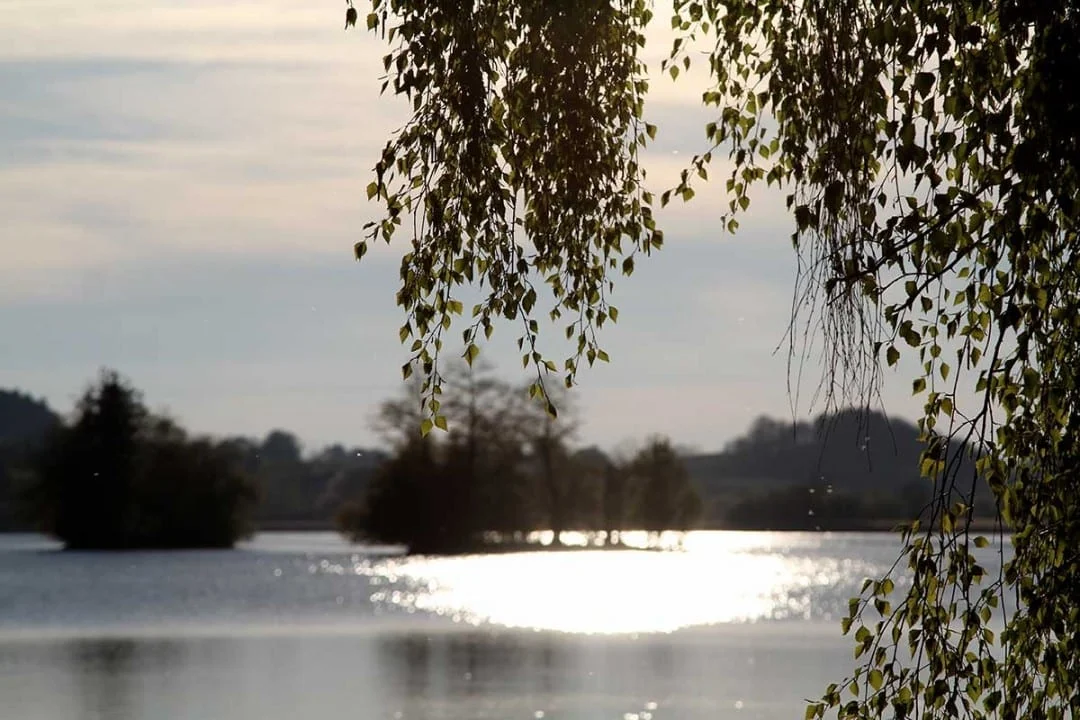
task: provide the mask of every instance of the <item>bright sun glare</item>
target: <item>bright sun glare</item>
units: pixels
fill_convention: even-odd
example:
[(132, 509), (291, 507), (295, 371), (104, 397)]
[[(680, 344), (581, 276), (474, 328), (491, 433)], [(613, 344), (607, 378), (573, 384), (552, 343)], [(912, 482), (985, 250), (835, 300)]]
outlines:
[(445, 558), (396, 558), (364, 568), (376, 589), (371, 599), (375, 604), (442, 615), (461, 622), (498, 624), (507, 627), (582, 633), (668, 632), (691, 626), (809, 616), (809, 588), (832, 584), (838, 579), (840, 570), (769, 552), (767, 535), (689, 534), (682, 551), (664, 552), (634, 551), (607, 551), (543, 552)]

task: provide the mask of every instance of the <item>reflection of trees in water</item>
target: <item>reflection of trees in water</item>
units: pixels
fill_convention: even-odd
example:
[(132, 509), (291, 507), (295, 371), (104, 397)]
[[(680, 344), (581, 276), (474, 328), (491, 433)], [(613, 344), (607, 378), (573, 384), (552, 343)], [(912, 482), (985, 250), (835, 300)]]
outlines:
[(462, 677), (465, 681), (464, 686), (464, 695), (471, 697), (476, 697), (478, 691), (480, 674), (482, 648), (474, 635), (464, 637), (463, 642), (450, 644), (449, 651), (449, 661), (451, 668), (462, 669)]
[(70, 656), (72, 663), (77, 666), (75, 676), (79, 679), (80, 697), (79, 705), (87, 718), (107, 717), (112, 718), (128, 718), (132, 716), (130, 692), (130, 681), (137, 644), (131, 639), (95, 639), (74, 641)]
[(534, 708), (549, 707), (555, 694), (559, 691), (557, 675), (561, 672), (557, 638), (548, 633), (529, 635), (514, 632), (494, 634), (449, 632), (423, 635), (386, 636), (380, 642), (380, 664), (400, 690), (394, 694), (402, 698), (401, 717), (425, 717), (437, 712), (442, 706), (462, 702), (469, 704), (483, 703), (488, 709), (510, 703), (519, 704), (523, 702)]
[(412, 636), (408, 636), (403, 643), (404, 676), (408, 699), (426, 697), (430, 660), (430, 638)]
[(653, 642), (648, 644), (647, 654), (652, 677), (665, 678), (672, 677), (675, 673), (674, 663), (675, 663), (673, 650), (671, 644), (667, 642)]
[(78, 678), (79, 696), (77, 705), (86, 718), (134, 719), (138, 717), (139, 704), (137, 696), (143, 692), (141, 678), (149, 674), (160, 680), (168, 677), (167, 668), (183, 664), (182, 643), (165, 640), (139, 640), (128, 638), (94, 638), (73, 640), (65, 643), (62, 649), (72, 667), (72, 675)]

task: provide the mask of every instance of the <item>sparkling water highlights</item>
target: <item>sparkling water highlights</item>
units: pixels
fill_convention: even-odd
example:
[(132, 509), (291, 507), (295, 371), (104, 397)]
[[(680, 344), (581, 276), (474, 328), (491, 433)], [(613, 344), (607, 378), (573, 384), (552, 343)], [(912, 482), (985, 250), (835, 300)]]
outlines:
[(691, 533), (678, 551), (599, 550), (521, 553), (441, 558), (398, 558), (358, 565), (356, 571), (370, 577), (373, 604), (411, 612), (432, 613), (462, 622), (575, 633), (654, 633), (710, 624), (820, 618), (829, 619), (838, 609), (832, 596), (837, 589), (850, 593), (851, 586), (880, 569), (869, 563), (819, 552), (821, 537), (805, 536), (796, 544), (791, 538), (761, 533)]
[[(804, 701), (852, 670), (850, 638), (840, 637), (839, 618), (865, 578), (881, 576), (897, 559), (898, 539), (890, 534), (714, 533), (690, 533), (681, 552), (578, 551), (443, 558), (400, 558), (399, 549), (352, 545), (330, 533), (276, 533), (259, 536), (233, 551), (96, 553), (58, 552), (56, 544), (31, 536), (0, 536), (0, 716), (32, 720), (63, 718), (275, 720), (352, 717), (410, 720), (524, 719), (541, 720), (789, 720), (803, 715)], [(995, 574), (991, 548), (984, 566)]]

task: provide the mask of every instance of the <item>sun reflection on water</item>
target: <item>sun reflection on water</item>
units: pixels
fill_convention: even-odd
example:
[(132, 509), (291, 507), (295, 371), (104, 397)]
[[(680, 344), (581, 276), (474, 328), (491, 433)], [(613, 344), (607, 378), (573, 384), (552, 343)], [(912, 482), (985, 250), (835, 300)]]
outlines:
[(665, 552), (631, 550), (515, 553), (439, 558), (388, 558), (357, 570), (371, 577), (374, 604), (407, 611), (432, 613), (463, 622), (576, 633), (629, 633), (670, 632), (686, 627), (712, 624), (810, 617), (813, 589), (836, 584), (855, 570), (836, 558), (812, 558), (778, 551), (768, 535), (739, 533), (690, 533), (681, 549)]

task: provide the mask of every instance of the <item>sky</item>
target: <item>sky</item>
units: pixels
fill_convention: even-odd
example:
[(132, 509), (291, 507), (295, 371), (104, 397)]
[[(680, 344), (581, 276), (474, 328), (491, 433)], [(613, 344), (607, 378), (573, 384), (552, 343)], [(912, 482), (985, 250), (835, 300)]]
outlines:
[[(400, 392), (400, 366), (408, 357), (396, 334), (404, 318), (394, 302), (400, 247), (377, 247), (358, 265), (351, 249), (379, 208), (366, 201), (365, 188), (384, 140), (407, 116), (403, 100), (378, 94), (383, 46), (363, 31), (343, 32), (344, 4), (337, 0), (235, 2), (228, 0), (0, 0), (0, 387), (21, 388), (65, 412), (102, 366), (117, 369), (139, 388), (152, 408), (168, 412), (196, 433), (262, 435), (274, 428), (290, 429), (312, 450), (332, 442), (366, 446), (377, 443), (369, 422), (379, 402)], [(717, 219), (726, 201), (721, 180), (702, 189), (692, 203), (663, 212), (666, 247), (619, 281), (612, 302), (620, 308), (619, 324), (605, 328), (601, 339), (612, 361), (581, 373), (575, 399), (583, 423), (579, 441), (612, 447), (658, 433), (703, 452), (720, 449), (759, 416), (803, 417), (822, 408), (790, 392), (786, 337), (796, 265), (781, 194), (759, 192), (735, 237), (721, 232)], [(652, 189), (665, 189), (704, 140), (699, 75), (674, 83), (657, 72), (646, 113), (661, 130), (646, 159)], [(515, 328), (505, 324), (483, 352), (510, 380), (520, 380)], [(883, 402), (890, 413), (914, 417), (908, 372), (887, 376)], [(669, 45), (667, 15), (661, 8), (648, 36), (652, 67)], [(819, 371), (812, 361), (805, 371), (810, 385)]]

